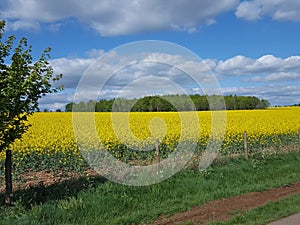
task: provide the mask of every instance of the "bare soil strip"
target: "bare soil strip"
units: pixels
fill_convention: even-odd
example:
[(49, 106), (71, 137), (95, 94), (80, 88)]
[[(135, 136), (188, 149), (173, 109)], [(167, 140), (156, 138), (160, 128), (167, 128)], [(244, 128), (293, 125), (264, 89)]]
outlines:
[(286, 197), (290, 195), (296, 194), (300, 194), (300, 181), (293, 184), (278, 188), (268, 190), (260, 192), (253, 192), (229, 198), (225, 198), (207, 203), (201, 206), (196, 206), (185, 212), (179, 213), (168, 217), (166, 216), (162, 216), (155, 222), (151, 225), (167, 225), (180, 224), (184, 223), (191, 222), (195, 224), (207, 224), (214, 221), (225, 221), (229, 219), (233, 216), (233, 213), (247, 211), (266, 204), (272, 201), (277, 201)]
[[(47, 187), (57, 183), (60, 183), (68, 181), (74, 179), (78, 179), (83, 175), (75, 172), (64, 172), (66, 173), (59, 172), (56, 174), (52, 173), (54, 172), (36, 171), (38, 172), (25, 172), (18, 178), (21, 178), (19, 182), (16, 182), (18, 181), (13, 182), (13, 191), (16, 191), (22, 189), (26, 189), (32, 187), (42, 186)], [(5, 186), (4, 177), (0, 177), (0, 193), (4, 193), (5, 191)], [(86, 176), (94, 177), (98, 175), (97, 174), (96, 172), (92, 170), (86, 170), (85, 173)]]

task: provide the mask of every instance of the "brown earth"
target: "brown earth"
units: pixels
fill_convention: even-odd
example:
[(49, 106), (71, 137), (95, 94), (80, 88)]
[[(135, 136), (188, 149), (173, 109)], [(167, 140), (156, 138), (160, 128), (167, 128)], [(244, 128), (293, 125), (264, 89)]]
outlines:
[[(74, 172), (59, 172), (55, 174), (52, 172), (38, 171), (33, 172), (27, 171), (22, 174), (18, 179), (20, 181), (14, 181), (13, 184), (13, 191), (19, 190), (20, 189), (24, 189), (35, 186), (39, 186), (41, 185), (45, 187), (47, 187), (53, 184), (58, 183), (64, 182), (69, 180), (76, 179), (80, 178), (83, 174), (78, 173)], [(4, 177), (0, 177), (0, 193), (5, 191), (5, 188)], [(85, 177), (86, 176), (95, 176), (98, 174), (94, 171), (92, 170), (88, 170), (84, 172)]]
[(229, 198), (225, 198), (207, 203), (201, 206), (196, 206), (185, 212), (179, 213), (168, 217), (166, 216), (162, 216), (155, 222), (151, 225), (167, 225), (180, 224), (190, 222), (203, 225), (215, 221), (225, 221), (229, 219), (234, 214), (253, 209), (260, 206), (264, 205), (272, 201), (277, 201), (286, 197), (290, 195), (296, 194), (300, 194), (300, 180), (299, 182), (289, 185), (282, 187), (264, 191), (258, 192), (253, 192)]

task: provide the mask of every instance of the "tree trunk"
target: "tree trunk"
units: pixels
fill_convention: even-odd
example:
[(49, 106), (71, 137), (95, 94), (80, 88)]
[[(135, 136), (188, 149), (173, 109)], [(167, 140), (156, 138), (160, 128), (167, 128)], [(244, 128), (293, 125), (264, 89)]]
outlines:
[(6, 150), (5, 168), (5, 182), (6, 186), (5, 201), (5, 205), (8, 207), (12, 206), (11, 205), (12, 186), (12, 154), (11, 150)]

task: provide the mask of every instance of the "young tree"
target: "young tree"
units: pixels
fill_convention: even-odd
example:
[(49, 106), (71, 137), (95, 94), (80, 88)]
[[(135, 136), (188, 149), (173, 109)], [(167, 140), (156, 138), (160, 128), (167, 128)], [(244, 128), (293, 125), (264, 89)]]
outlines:
[(61, 86), (54, 88), (51, 87), (52, 81), (56, 81), (60, 79), (62, 75), (53, 76), (53, 69), (49, 64), (48, 59), (51, 57), (49, 56), (50, 48), (45, 49), (40, 58), (34, 63), (31, 54), (32, 46), (28, 46), (26, 38), (21, 38), (15, 48), (14, 46), (15, 36), (10, 36), (4, 42), (2, 41), (5, 25), (5, 21), (0, 21), (0, 152), (6, 151), (5, 168), (6, 195), (5, 202), (7, 206), (11, 205), (12, 181), (12, 153), (9, 145), (21, 137), (28, 129), (30, 125), (26, 122), (31, 114), (38, 109), (38, 100), (44, 95), (48, 93), (55, 92), (64, 88)]

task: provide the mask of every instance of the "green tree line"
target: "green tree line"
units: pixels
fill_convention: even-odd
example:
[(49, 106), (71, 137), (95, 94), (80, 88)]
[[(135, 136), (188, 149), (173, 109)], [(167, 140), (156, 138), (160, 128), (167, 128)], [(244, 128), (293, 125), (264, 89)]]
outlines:
[[(127, 111), (136, 112), (160, 112), (183, 111), (205, 111), (210, 110), (210, 104), (214, 104), (214, 98), (217, 102), (222, 96), (209, 96), (194, 94), (196, 95), (175, 95), (153, 96), (148, 96), (140, 98), (130, 99), (125, 99), (121, 98), (106, 100), (107, 99), (102, 99), (98, 101), (92, 101), (76, 103), (72, 102), (67, 104), (65, 107), (65, 112), (77, 111), (86, 112), (84, 111), (107, 112), (129, 112)], [(220, 110), (225, 109), (229, 110), (256, 109), (264, 109), (270, 106), (268, 101), (264, 99), (260, 99), (256, 97), (252, 96), (242, 96), (230, 95), (228, 96), (224, 96), (225, 103), (225, 107), (220, 108)]]

